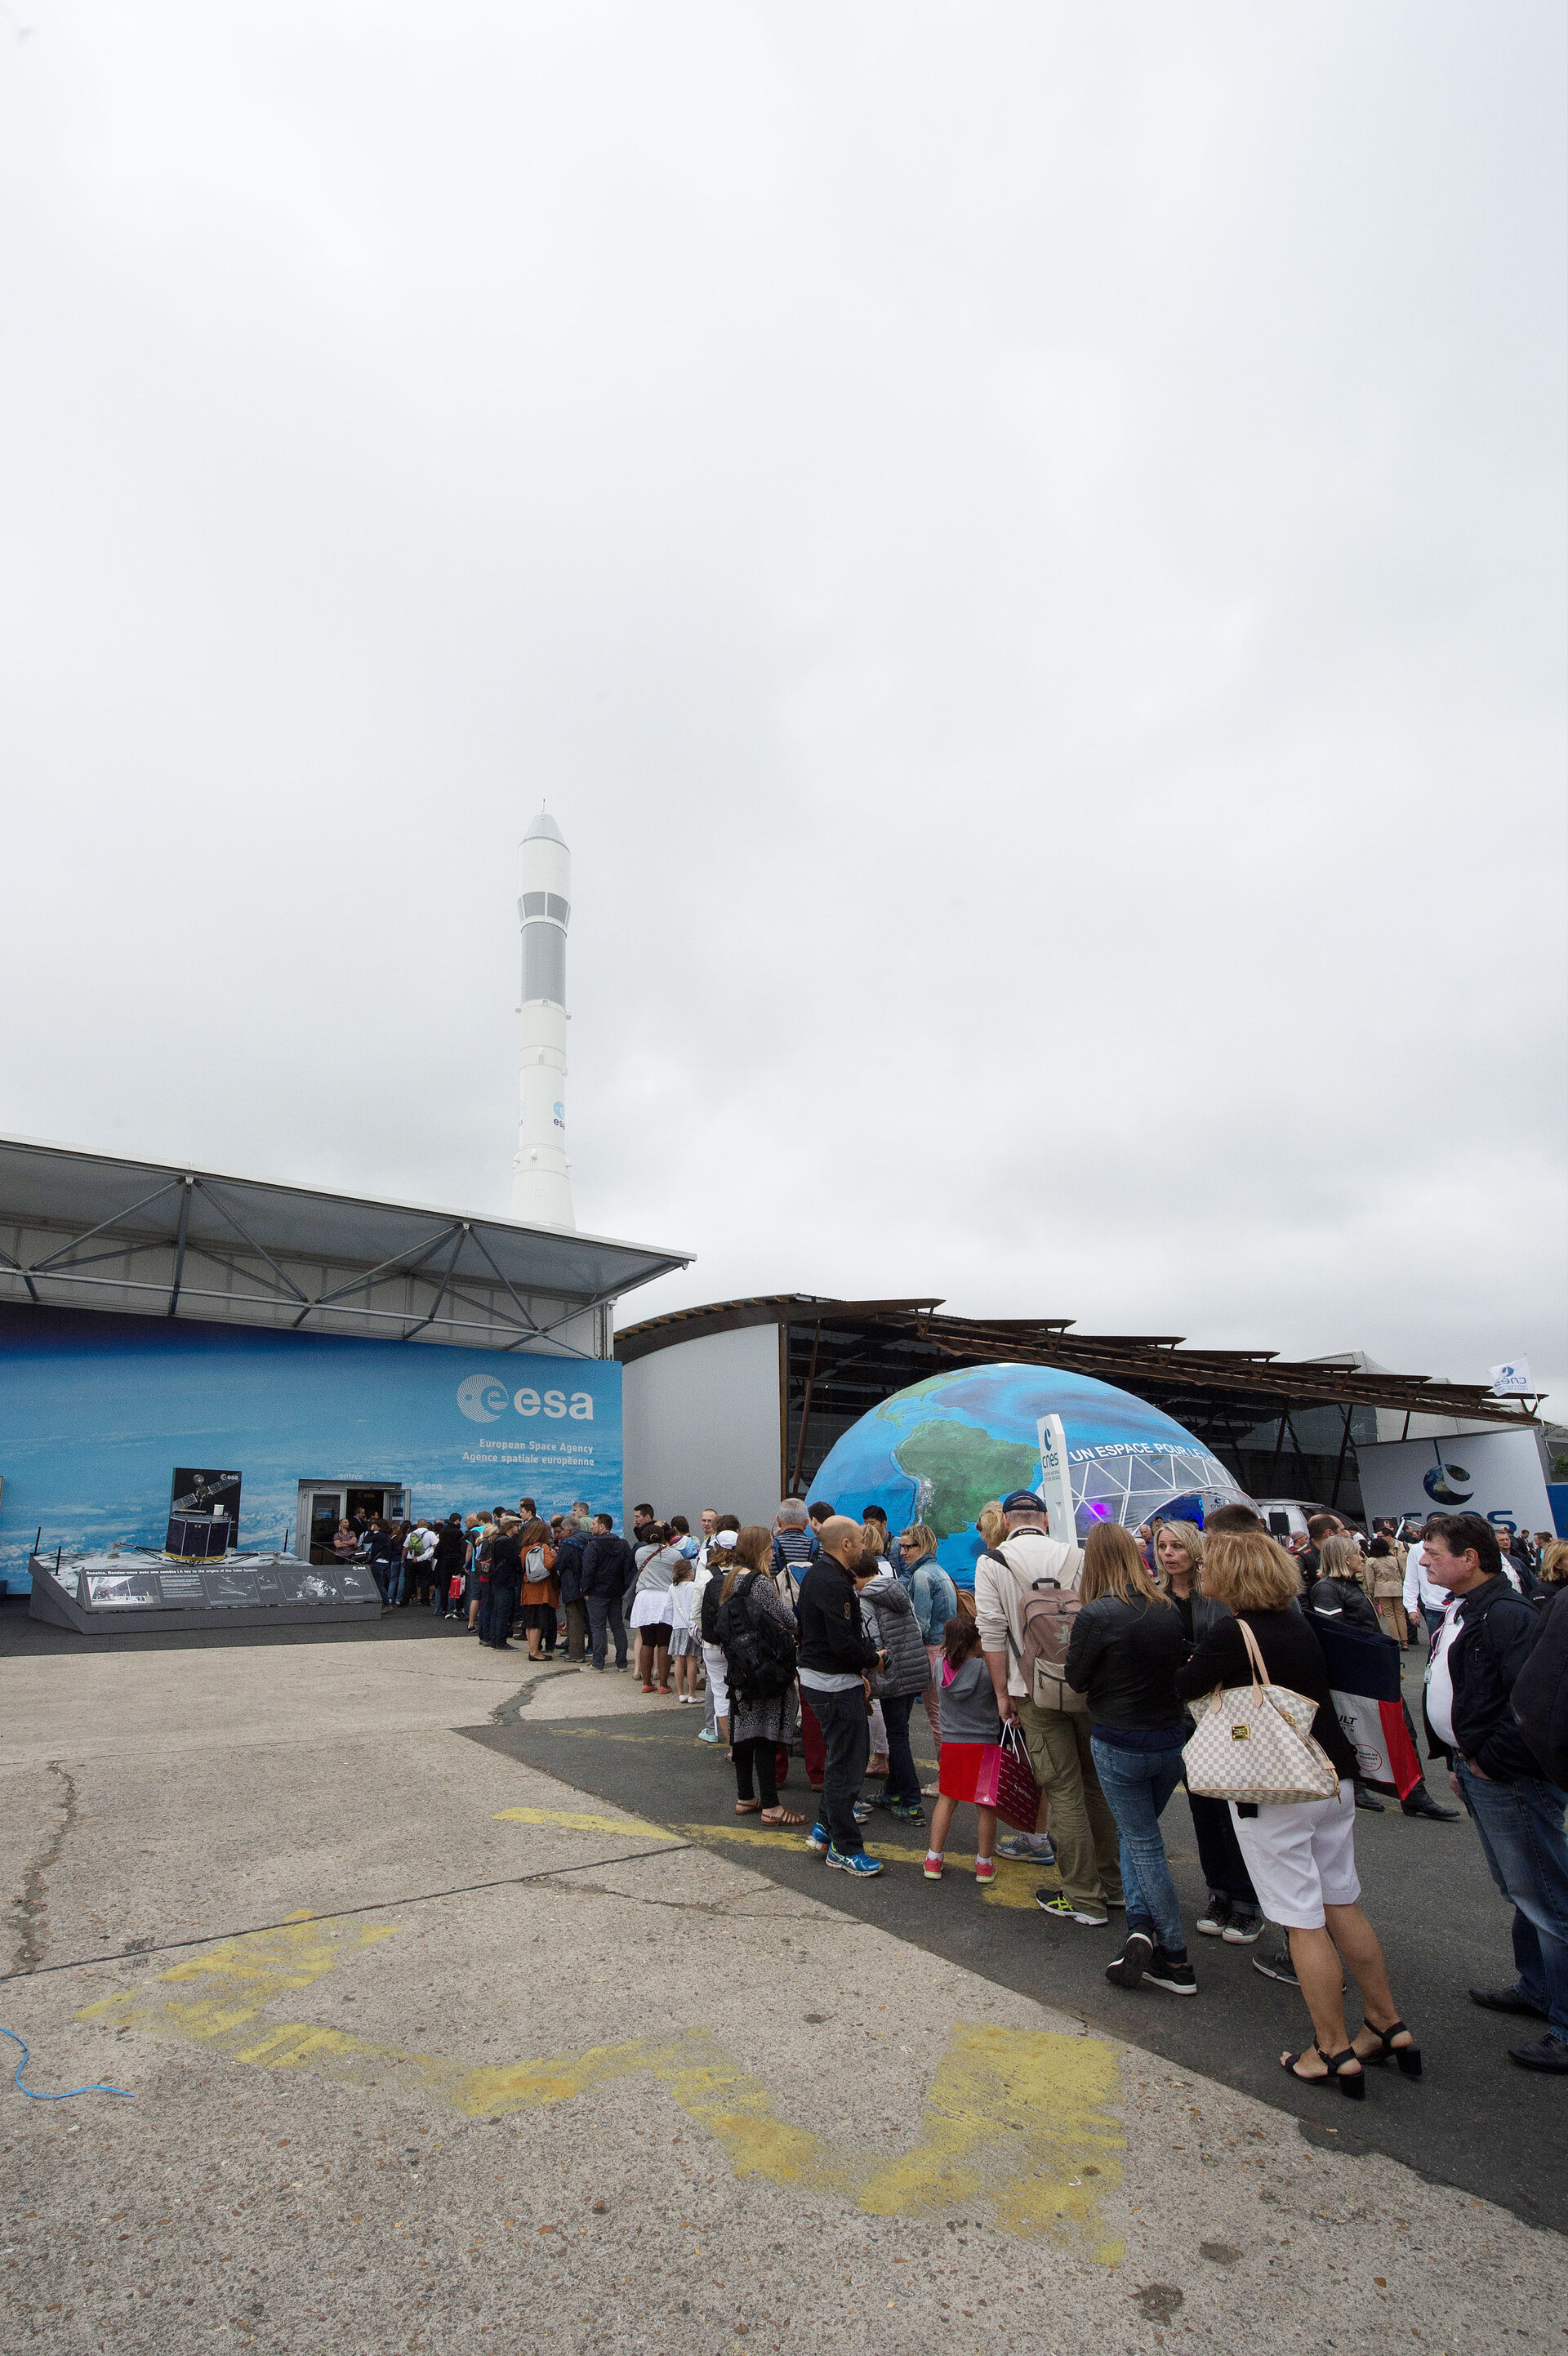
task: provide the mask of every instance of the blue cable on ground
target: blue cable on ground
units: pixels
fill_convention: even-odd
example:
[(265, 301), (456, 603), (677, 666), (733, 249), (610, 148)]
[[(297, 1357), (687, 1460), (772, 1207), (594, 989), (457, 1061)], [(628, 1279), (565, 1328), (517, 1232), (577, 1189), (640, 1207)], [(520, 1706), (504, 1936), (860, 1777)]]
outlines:
[(27, 2063), (29, 2050), (25, 2040), (15, 2032), (0, 2026), (0, 2033), (20, 2046), (22, 2056), (16, 2068), (13, 2083), (30, 2100), (63, 2100), (91, 2092), (101, 2092), (131, 2099), (136, 2098), (132, 2091), (106, 2084), (95, 2083), (57, 2094), (39, 2093), (22, 2084), (22, 2073)]

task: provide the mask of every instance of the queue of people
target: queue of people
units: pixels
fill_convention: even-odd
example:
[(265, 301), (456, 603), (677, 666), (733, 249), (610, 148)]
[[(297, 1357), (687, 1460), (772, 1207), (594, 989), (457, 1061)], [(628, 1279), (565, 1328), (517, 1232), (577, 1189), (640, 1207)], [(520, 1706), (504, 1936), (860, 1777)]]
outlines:
[[(1279, 2061), (1296, 2079), (1360, 2100), (1372, 2066), (1421, 2075), (1422, 2049), (1400, 2014), (1377, 1933), (1362, 1907), (1354, 1842), (1358, 1809), (1380, 1809), (1334, 1707), (1319, 1630), (1333, 1625), (1428, 1650), (1424, 1712), (1428, 1755), (1444, 1759), (1459, 1808), (1443, 1805), (1419, 1779), (1400, 1803), (1408, 1816), (1473, 1823), (1495, 1886), (1513, 1909), (1514, 1979), (1469, 1997), (1531, 2025), (1509, 2055), (1521, 2068), (1568, 2075), (1568, 1541), (1519, 1542), (1472, 1514), (1376, 1527), (1369, 1542), (1335, 1514), (1313, 1515), (1304, 1543), (1283, 1545), (1247, 1505), (1129, 1530), (1112, 1521), (1058, 1539), (1037, 1494), (1021, 1490), (983, 1508), (972, 1593), (956, 1586), (923, 1523), (893, 1534), (876, 1508), (858, 1518), (786, 1498), (770, 1528), (706, 1507), (698, 1526), (639, 1503), (624, 1538), (607, 1512), (541, 1515), (532, 1502), (428, 1523), (344, 1525), (334, 1551), (369, 1563), (388, 1612), (423, 1605), (502, 1650), (521, 1632), (532, 1660), (564, 1655), (587, 1672), (631, 1674), (648, 1701), (706, 1708), (698, 1740), (725, 1747), (735, 1771), (736, 1815), (800, 1831), (829, 1868), (868, 1880), (885, 1869), (865, 1841), (875, 1817), (929, 1826), (923, 1872), (940, 1881), (957, 1811), (974, 1809), (976, 1881), (994, 1879), (997, 1857), (1058, 1869), (1036, 1903), (1055, 1922), (1097, 1932), (1123, 1918), (1104, 1976), (1113, 1987), (1196, 1997), (1199, 1983), (1161, 1824), (1178, 1785), (1184, 1789), (1208, 1896), (1190, 1925), (1196, 1935), (1256, 1947), (1269, 1921), (1285, 1931), (1283, 1948), (1252, 1955), (1253, 1969), (1302, 1992), (1312, 2039)], [(1194, 1772), (1195, 1730), (1219, 1707), (1256, 1738), (1284, 1720), (1267, 1696), (1278, 1688), (1292, 1710), (1293, 1768), (1283, 1784)], [(939, 1746), (936, 1783), (921, 1785), (909, 1733), (918, 1703)], [(780, 1796), (797, 1754), (817, 1803), (810, 1819)], [(1359, 2027), (1344, 2015), (1347, 1974), (1362, 1998)], [(998, 1838), (1008, 1772), (1012, 1831)]]
[[(710, 1513), (697, 1547), (698, 1612), (717, 1727), (703, 1736), (731, 1744), (738, 1809), (772, 1824), (802, 1822), (778, 1799), (796, 1725), (820, 1800), (806, 1841), (830, 1867), (868, 1879), (884, 1870), (865, 1838), (875, 1813), (922, 1822), (932, 1786), (919, 1786), (908, 1730), (916, 1701), (935, 1713), (940, 1764), (923, 1872), (940, 1881), (957, 1811), (974, 1808), (976, 1880), (993, 1879), (997, 1856), (1057, 1864), (1059, 1881), (1036, 1894), (1047, 1916), (1091, 1931), (1125, 1918), (1105, 1976), (1116, 1987), (1195, 1997), (1199, 1986), (1161, 1826), (1167, 1804), (1183, 1784), (1208, 1894), (1191, 1927), (1199, 1935), (1252, 1947), (1272, 1921), (1286, 1932), (1280, 1953), (1252, 1957), (1255, 1969), (1302, 1992), (1311, 2040), (1278, 2061), (1298, 2081), (1359, 2100), (1374, 2066), (1418, 2078), (1425, 2066), (1417, 2036), (1401, 2015), (1377, 1932), (1363, 1907), (1354, 1847), (1358, 1807), (1371, 1803), (1331, 1693), (1319, 1627), (1333, 1622), (1405, 1644), (1404, 1581), (1412, 1576), (1445, 1599), (1429, 1673), (1428, 1754), (1452, 1757), (1451, 1784), (1476, 1825), (1494, 1880), (1514, 1907), (1516, 1977), (1510, 1987), (1470, 1991), (1477, 2004), (1539, 2019), (1546, 2032), (1509, 2050), (1520, 2067), (1560, 2073), (1568, 2064), (1568, 1853), (1563, 1846), (1568, 1606), (1550, 1632), (1522, 1576), (1551, 1603), (1568, 1569), (1568, 1543), (1508, 1565), (1490, 1526), (1471, 1516), (1435, 1516), (1421, 1532), (1384, 1534), (1377, 1553), (1337, 1516), (1315, 1517), (1311, 1546), (1292, 1553), (1242, 1505), (1137, 1533), (1106, 1522), (1078, 1542), (1053, 1538), (1038, 1496), (1020, 1491), (983, 1510), (972, 1597), (953, 1587), (923, 1526), (892, 1536), (879, 1514), (854, 1519), (787, 1499), (770, 1532)], [(1257, 1695), (1277, 1718), (1273, 1688), (1294, 1700), (1296, 1783), (1226, 1796), (1191, 1771), (1194, 1713)], [(1038, 1800), (1035, 1824), (999, 1840), (1001, 1791), (1008, 1750), (1026, 1758)], [(662, 1593), (673, 1531), (646, 1512), (638, 1593)], [(1493, 1593), (1474, 1615), (1457, 1719), (1443, 1681), (1466, 1595)], [(1498, 1723), (1532, 1661), (1539, 1671), (1538, 1730), (1509, 1733)], [(1421, 1779), (1401, 1803), (1409, 1816), (1456, 1821)], [(1480, 1647), (1493, 1614), (1503, 1652), (1496, 1667)], [(1359, 2024), (1345, 2018), (1346, 1976), (1361, 1997)]]

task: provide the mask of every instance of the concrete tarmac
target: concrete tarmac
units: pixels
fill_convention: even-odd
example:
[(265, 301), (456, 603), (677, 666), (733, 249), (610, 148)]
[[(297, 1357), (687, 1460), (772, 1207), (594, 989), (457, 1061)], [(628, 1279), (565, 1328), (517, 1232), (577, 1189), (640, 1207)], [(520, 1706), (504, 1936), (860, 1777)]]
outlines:
[[(965, 1807), (955, 1817), (952, 1863), (940, 1886), (924, 1881), (920, 1828), (872, 1819), (867, 1843), (887, 1869), (870, 1883), (826, 1870), (796, 1835), (768, 1833), (734, 1817), (733, 1775), (664, 1703), (647, 1702), (607, 1741), (597, 1717), (563, 1718), (581, 1699), (576, 1678), (553, 1682), (508, 1724), (476, 1731), (475, 1738), (649, 1814), (787, 1885), (888, 1929), (925, 1950), (1074, 2012), (1094, 2028), (1122, 2036), (1299, 2115), (1310, 2131), (1368, 2143), (1441, 2181), (1503, 2203), (1529, 2222), (1568, 2230), (1568, 2158), (1563, 2082), (1518, 2070), (1506, 2048), (1539, 2034), (1541, 2024), (1472, 2007), (1466, 1988), (1511, 1981), (1510, 1912), (1497, 1896), (1467, 1817), (1450, 1824), (1406, 1818), (1393, 1803), (1380, 1815), (1357, 1813), (1357, 1850), (1366, 1907), (1383, 1944), (1397, 2001), (1423, 2043), (1428, 2073), (1417, 2083), (1383, 2070), (1355, 2110), (1313, 2088), (1294, 2087), (1279, 2074), (1278, 2055), (1303, 2044), (1308, 2027), (1299, 1993), (1256, 1974), (1251, 1962), (1284, 1944), (1272, 1926), (1252, 1950), (1189, 1935), (1200, 1995), (1179, 2000), (1148, 1987), (1132, 1997), (1103, 1980), (1118, 1934), (1052, 1921), (1035, 1906), (1036, 1890), (1058, 1883), (1056, 1872), (999, 1861), (997, 1882), (983, 1893), (956, 1864), (961, 1847), (972, 1855), (975, 1816)], [(1187, 1923), (1192, 1923), (1206, 1895), (1185, 1794), (1176, 1793), (1161, 1823)], [(918, 1762), (929, 1781), (936, 1764), (922, 1715), (910, 1727)], [(791, 1767), (795, 1807), (815, 1806), (798, 1761)], [(1430, 1788), (1448, 1804), (1446, 1783), (1434, 1768)]]
[[(1568, 2283), (1564, 2242), (1473, 2191), (1433, 2183), (1376, 2146), (1368, 2120), (1444, 2088), (1378, 2080), (1361, 2106), (1330, 2096), (1282, 2104), (1161, 2049), (1155, 2011), (1132, 1998), (1112, 2022), (1065, 1984), (1014, 1986), (1005, 1933), (1061, 1930), (960, 1881), (914, 1888), (979, 1927), (961, 1954), (910, 1932), (898, 1874), (843, 1899), (820, 1867), (796, 1877), (792, 1853), (717, 1839), (734, 1799), (723, 1765), (693, 1743), (699, 1712), (643, 1702), (625, 1679), (547, 1668), (433, 1629), (430, 1641), (33, 1653), (0, 1662), (0, 1820), (11, 1948), (0, 2021), (32, 2046), (27, 2083), (48, 2093), (95, 2082), (126, 2089), (44, 2104), (0, 2081), (0, 2346), (33, 2350), (639, 2351), (761, 2356), (804, 2351), (1125, 2351), (1270, 2340), (1282, 2349), (1561, 2350)], [(1498, 2168), (1516, 2122), (1509, 2098), (1496, 2105)]]

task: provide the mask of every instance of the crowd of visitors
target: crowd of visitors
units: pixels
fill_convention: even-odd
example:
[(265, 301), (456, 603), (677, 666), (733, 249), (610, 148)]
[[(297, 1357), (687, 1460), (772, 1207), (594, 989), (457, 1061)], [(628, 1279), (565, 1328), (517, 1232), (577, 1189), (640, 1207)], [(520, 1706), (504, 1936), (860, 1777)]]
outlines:
[[(1365, 1783), (1331, 1692), (1323, 1637), (1332, 1624), (1385, 1644), (1428, 1648), (1423, 1710), (1428, 1757), (1441, 1757), (1512, 1919), (1513, 1980), (1468, 1991), (1475, 2004), (1528, 2023), (1509, 2059), (1529, 2070), (1568, 2075), (1568, 1541), (1530, 1540), (1464, 1513), (1359, 1533), (1333, 1513), (1313, 1515), (1304, 1537), (1284, 1543), (1242, 1504), (1196, 1519), (1158, 1517), (1135, 1533), (1110, 1521), (1058, 1539), (1037, 1494), (1019, 1490), (983, 1509), (972, 1592), (955, 1585), (925, 1524), (893, 1534), (876, 1508), (858, 1518), (786, 1498), (768, 1528), (707, 1507), (698, 1524), (636, 1506), (627, 1538), (584, 1501), (548, 1517), (532, 1501), (434, 1522), (344, 1524), (335, 1550), (368, 1563), (389, 1612), (424, 1607), (504, 1651), (521, 1630), (532, 1659), (563, 1655), (588, 1672), (632, 1674), (649, 1700), (706, 1708), (699, 1740), (725, 1747), (735, 1769), (736, 1814), (803, 1832), (828, 1867), (867, 1880), (885, 1869), (865, 1841), (875, 1815), (923, 1826), (933, 1797), (924, 1874), (940, 1880), (956, 1811), (974, 1809), (976, 1880), (994, 1879), (997, 1856), (1058, 1869), (1036, 1901), (1048, 1918), (1094, 1932), (1125, 1918), (1107, 1981), (1191, 1998), (1199, 1988), (1160, 1821), (1183, 1785), (1208, 1896), (1191, 1925), (1198, 1935), (1253, 1947), (1271, 1921), (1287, 1936), (1253, 1968), (1302, 1991), (1312, 2042), (1279, 2059), (1298, 2080), (1360, 2099), (1372, 2064), (1421, 2075), (1422, 2051), (1399, 2012), (1356, 1870), (1356, 1811), (1387, 1804)], [(938, 1743), (938, 1782), (921, 1786), (908, 1729), (918, 1702)], [(811, 1822), (779, 1797), (796, 1753), (817, 1800)], [(1413, 1767), (1405, 1815), (1455, 1822)], [(1354, 2033), (1344, 2012), (1347, 1974), (1362, 1998)], [(1217, 1748), (1203, 1730), (1224, 1720), (1232, 1740)]]

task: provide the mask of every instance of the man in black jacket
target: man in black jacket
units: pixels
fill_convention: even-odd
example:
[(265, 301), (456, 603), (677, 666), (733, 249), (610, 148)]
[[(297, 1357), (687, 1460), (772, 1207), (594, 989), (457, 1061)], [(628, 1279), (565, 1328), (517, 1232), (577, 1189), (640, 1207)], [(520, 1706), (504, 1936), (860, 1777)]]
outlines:
[(567, 1655), (572, 1661), (583, 1663), (588, 1651), (588, 1621), (582, 1582), (586, 1547), (591, 1538), (591, 1530), (569, 1520), (556, 1550), (555, 1569), (563, 1614), (565, 1622)]
[(438, 1531), (434, 1560), (435, 1582), (431, 1607), (435, 1617), (457, 1617), (457, 1609), (450, 1598), (451, 1581), (465, 1572), (467, 1555), (467, 1541), (460, 1513), (452, 1513), (441, 1525)]
[(797, 1606), (800, 1633), (799, 1671), (800, 1685), (822, 1730), (826, 1754), (818, 1819), (808, 1842), (832, 1866), (864, 1879), (881, 1873), (882, 1866), (865, 1854), (854, 1811), (869, 1758), (866, 1674), (886, 1664), (886, 1656), (865, 1634), (855, 1581), (863, 1549), (860, 1525), (837, 1515), (824, 1523), (818, 1531), (821, 1551), (801, 1580)]
[(510, 1649), (510, 1634), (522, 1578), (522, 1551), (520, 1541), (520, 1525), (509, 1519), (498, 1526), (491, 1541), (487, 1600), (479, 1624), (480, 1641), (496, 1649)]
[(1568, 1587), (1560, 1583), (1547, 1586), (1530, 1656), (1513, 1690), (1510, 1704), (1513, 1716), (1549, 1780), (1561, 1790), (1568, 1791)]
[(627, 1541), (615, 1534), (612, 1515), (602, 1513), (594, 1516), (593, 1534), (585, 1547), (581, 1576), (581, 1591), (591, 1631), (591, 1662), (593, 1669), (603, 1672), (607, 1665), (607, 1625), (615, 1636), (617, 1670), (627, 1668), (627, 1638), (622, 1610), (622, 1594), (634, 1575), (635, 1560)]
[(1469, 1990), (1471, 1999), (1487, 2009), (1530, 2016), (1547, 2025), (1544, 2036), (1509, 2050), (1509, 2059), (1531, 2070), (1568, 2075), (1568, 1855), (1563, 1794), (1548, 1781), (1514, 1718), (1510, 1697), (1536, 1633), (1536, 1614), (1504, 1577), (1495, 1531), (1479, 1515), (1435, 1516), (1428, 1525), (1424, 1547), (1428, 1577), (1451, 1594), (1429, 1657), (1424, 1701), (1429, 1732), (1449, 1758), (1451, 1783), (1472, 1815), (1494, 1883), (1514, 1907), (1513, 1944), (1518, 1975), (1510, 1988)]

